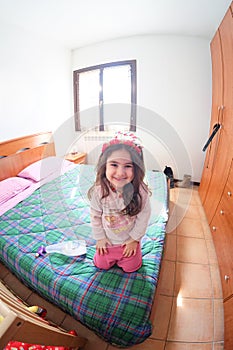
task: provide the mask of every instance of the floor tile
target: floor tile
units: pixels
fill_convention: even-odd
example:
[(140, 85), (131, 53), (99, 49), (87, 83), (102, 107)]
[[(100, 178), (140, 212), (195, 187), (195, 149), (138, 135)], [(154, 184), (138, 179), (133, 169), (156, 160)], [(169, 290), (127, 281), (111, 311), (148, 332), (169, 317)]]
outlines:
[(155, 305), (155, 311), (152, 322), (153, 326), (152, 337), (154, 339), (165, 340), (167, 336), (168, 329), (172, 308), (172, 304), (173, 298), (168, 296), (158, 295), (156, 296)]
[(166, 237), (164, 251), (163, 256), (163, 260), (167, 260), (176, 261), (176, 250), (177, 252), (176, 243), (176, 235), (174, 234), (167, 234)]
[[(126, 349), (143, 350), (164, 350), (165, 344), (165, 343), (166, 342), (157, 340), (151, 339), (149, 339), (147, 340), (141, 344), (138, 344), (132, 347), (127, 348), (123, 348)], [(119, 350), (119, 348), (115, 347), (110, 345), (107, 349), (108, 350), (113, 350), (117, 349)], [(95, 348), (95, 350), (102, 350), (102, 348)]]
[(218, 264), (218, 261), (215, 248), (213, 241), (208, 239), (207, 241), (206, 239), (206, 244), (208, 256), (209, 262), (211, 264)]
[(223, 300), (221, 299), (215, 299), (214, 302), (214, 341), (223, 341), (224, 339), (224, 330), (222, 326), (224, 322), (224, 317), (223, 304)]
[(9, 273), (8, 269), (0, 262), (0, 279), (3, 280), (4, 280)]
[(169, 217), (169, 219), (166, 226), (166, 232), (169, 234), (175, 234), (176, 232), (177, 223), (177, 219), (176, 215), (170, 214)]
[(178, 196), (178, 192), (177, 190), (179, 189), (175, 188), (171, 188), (173, 189), (170, 189), (169, 194), (170, 203), (172, 202), (176, 202)]
[(175, 295), (179, 294), (183, 297), (197, 298), (212, 298), (213, 296), (212, 286), (209, 265), (198, 264), (186, 263), (182, 263), (176, 262), (175, 286)]
[(159, 281), (157, 288), (158, 289), (158, 293), (161, 294), (169, 296), (173, 296), (174, 291), (175, 275), (175, 261), (163, 260), (162, 263), (160, 272)]
[(176, 207), (175, 201), (174, 203), (171, 199), (169, 202), (169, 216), (168, 221), (166, 227), (166, 232), (169, 233), (173, 232), (176, 228), (177, 224), (176, 213), (175, 209)]
[(212, 347), (212, 343), (189, 343), (171, 342), (167, 342), (164, 350), (213, 350)]
[(180, 236), (177, 236), (177, 261), (183, 262), (187, 262), (203, 264), (208, 264), (208, 258), (205, 240), (203, 239)]
[(213, 237), (212, 239), (212, 235), (207, 219), (203, 219), (205, 220), (200, 220), (201, 223), (203, 228), (204, 236), (206, 240), (211, 240), (212, 242)]
[(210, 265), (209, 265), (211, 277), (212, 285), (213, 294), (213, 298), (217, 298), (222, 299), (223, 297), (221, 281), (219, 269), (219, 266), (216, 264), (212, 264)]
[(183, 204), (181, 207), (180, 205), (177, 211), (177, 215), (180, 216), (180, 212), (186, 211), (184, 216), (188, 218), (196, 219), (200, 219), (200, 214), (199, 207), (194, 205), (187, 205)]
[(198, 187), (195, 188), (194, 186), (192, 193), (192, 198), (190, 204), (195, 205), (202, 207), (202, 205), (198, 191)]
[(224, 350), (224, 342), (223, 341), (221, 342), (214, 342), (213, 346), (213, 350)]
[(74, 322), (74, 319), (70, 316), (67, 315), (65, 319), (63, 321), (61, 325), (64, 329), (69, 330), (74, 329), (77, 333), (78, 335), (87, 339), (88, 340), (84, 348), (84, 350), (107, 350), (109, 344), (108, 344), (97, 336), (96, 334), (85, 327), (80, 323), (77, 321)]
[(198, 206), (199, 216), (200, 216), (200, 220), (202, 220), (206, 221), (206, 217), (204, 209), (202, 206)]
[(193, 199), (193, 193), (192, 189), (178, 188), (176, 188), (176, 203), (179, 204), (183, 204), (192, 205), (194, 200)]
[(178, 298), (174, 299), (170, 323), (167, 340), (171, 341), (192, 342), (209, 342), (213, 341), (214, 322), (213, 315), (213, 303), (211, 299), (198, 299)]
[(3, 280), (5, 280), (4, 281), (8, 287), (17, 293), (17, 296), (25, 301), (33, 294), (32, 290), (31, 290), (26, 286), (22, 283), (21, 283), (17, 277), (11, 273), (8, 273)]
[(180, 235), (197, 238), (204, 238), (204, 233), (202, 224), (200, 220), (196, 219), (188, 218), (189, 217), (184, 217), (180, 224), (178, 225), (177, 230), (177, 234)]

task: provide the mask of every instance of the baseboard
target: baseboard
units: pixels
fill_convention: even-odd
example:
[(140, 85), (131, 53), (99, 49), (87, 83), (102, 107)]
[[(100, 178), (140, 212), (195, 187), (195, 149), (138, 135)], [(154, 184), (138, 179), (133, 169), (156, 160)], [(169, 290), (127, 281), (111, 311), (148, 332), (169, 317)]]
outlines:
[[(192, 181), (190, 181), (191, 185), (194, 186), (200, 186), (200, 182)], [(182, 180), (178, 179), (174, 179), (174, 182), (177, 183), (182, 182)]]

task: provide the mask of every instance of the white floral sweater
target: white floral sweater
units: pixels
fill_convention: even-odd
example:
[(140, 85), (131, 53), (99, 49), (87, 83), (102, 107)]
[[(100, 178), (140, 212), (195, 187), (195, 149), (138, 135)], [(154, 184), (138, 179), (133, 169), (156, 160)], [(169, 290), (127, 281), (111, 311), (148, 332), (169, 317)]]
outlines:
[(110, 189), (109, 196), (101, 200), (101, 186), (96, 186), (92, 193), (91, 204), (91, 221), (93, 236), (95, 240), (100, 240), (106, 238), (114, 245), (120, 245), (130, 239), (140, 241), (145, 234), (151, 213), (150, 194), (141, 187), (140, 192), (142, 199), (142, 211), (135, 216), (123, 215), (120, 211), (125, 208), (125, 205), (121, 194)]

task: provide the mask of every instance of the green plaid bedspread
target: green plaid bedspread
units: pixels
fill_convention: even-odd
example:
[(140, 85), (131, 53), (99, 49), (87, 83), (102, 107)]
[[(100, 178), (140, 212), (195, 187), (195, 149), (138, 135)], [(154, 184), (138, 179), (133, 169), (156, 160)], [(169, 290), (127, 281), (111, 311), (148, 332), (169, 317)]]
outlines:
[[(149, 319), (154, 295), (157, 284), (165, 236), (165, 227), (168, 216), (167, 211), (167, 189), (165, 175), (161, 172), (147, 171), (147, 180), (152, 191), (152, 214), (146, 235), (142, 242), (143, 265), (136, 273), (125, 273), (117, 266), (108, 271), (102, 271), (93, 266), (93, 258), (95, 250), (95, 243), (91, 237), (89, 205), (86, 194), (94, 179), (94, 167), (87, 165), (80, 165), (56, 179), (38, 189), (34, 193), (0, 217), (0, 256), (2, 261), (19, 279), (46, 299), (55, 304), (93, 331), (106, 341), (120, 347), (126, 347), (142, 342), (151, 335), (152, 327)], [(49, 254), (36, 258), (36, 252), (41, 245), (47, 245), (73, 239), (85, 239), (87, 244), (87, 254), (79, 257), (69, 257), (56, 253)]]

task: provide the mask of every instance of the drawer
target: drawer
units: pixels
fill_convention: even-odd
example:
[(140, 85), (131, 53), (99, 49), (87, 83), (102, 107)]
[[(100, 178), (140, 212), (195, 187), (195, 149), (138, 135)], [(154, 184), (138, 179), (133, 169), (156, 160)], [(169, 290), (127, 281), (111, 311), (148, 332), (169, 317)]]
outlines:
[(232, 206), (233, 204), (233, 162), (232, 160), (229, 174), (224, 191), (224, 196), (226, 196), (230, 201), (231, 199)]
[(221, 216), (222, 219), (224, 224), (224, 227), (227, 226), (231, 229), (233, 234), (233, 163), (231, 163), (231, 166), (228, 178), (220, 201), (215, 214), (217, 216)]
[(224, 349), (228, 350), (233, 349), (233, 306), (233, 297), (225, 302), (224, 303)]
[(227, 182), (225, 188), (224, 187), (223, 197), (229, 201), (231, 207), (233, 208), (233, 175), (232, 178), (229, 177)]
[(223, 226), (228, 226), (232, 231), (233, 233), (233, 201), (231, 197), (232, 196), (223, 196), (218, 206), (215, 214), (216, 216), (220, 216), (223, 224), (225, 225)]
[(233, 231), (231, 225), (229, 224), (230, 216), (224, 214), (224, 215), (216, 213), (212, 221), (210, 226), (214, 243), (218, 261), (220, 273), (223, 292), (223, 298), (225, 299), (229, 297), (233, 292), (233, 256), (232, 252), (233, 246)]

